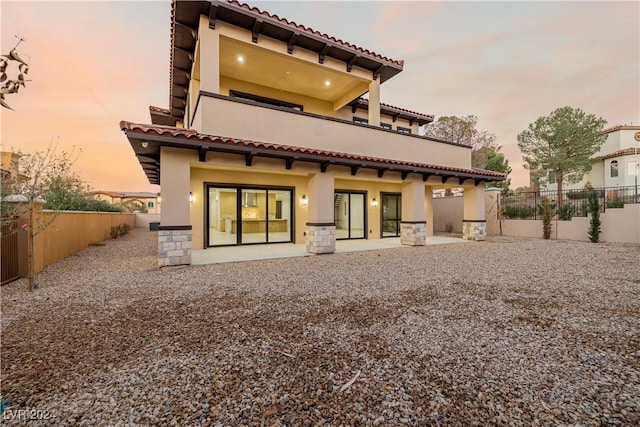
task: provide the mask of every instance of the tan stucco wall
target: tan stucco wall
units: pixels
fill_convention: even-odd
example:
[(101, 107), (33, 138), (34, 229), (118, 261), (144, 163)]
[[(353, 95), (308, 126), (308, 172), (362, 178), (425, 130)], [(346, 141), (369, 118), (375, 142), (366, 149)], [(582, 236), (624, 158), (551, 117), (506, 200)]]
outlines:
[(135, 228), (144, 228), (148, 229), (151, 222), (161, 222), (161, 215), (157, 213), (135, 213)]
[(463, 197), (459, 196), (457, 197), (441, 197), (433, 199), (434, 210), (433, 223), (434, 232), (445, 232), (447, 223), (453, 224), (453, 228), (452, 232), (457, 233), (462, 233), (463, 215)]
[[(45, 267), (55, 262), (65, 258), (89, 246), (90, 243), (98, 243), (110, 238), (111, 228), (121, 224), (128, 224), (132, 229), (135, 225), (135, 214), (92, 212), (63, 212), (58, 214), (53, 223), (34, 238), (34, 260), (36, 273), (41, 271)], [(43, 214), (45, 219), (55, 214), (46, 210)]]
[(338, 122), (261, 107), (208, 97), (201, 97), (199, 110), (202, 114), (202, 132), (211, 135), (231, 135), (235, 138), (347, 153), (405, 161), (462, 168), (471, 168), (471, 152), (469, 148), (445, 144), (427, 139), (344, 123)]
[[(627, 204), (624, 208), (608, 209), (600, 215), (601, 223), (601, 230), (600, 241), (605, 242), (632, 243), (640, 243), (640, 204)], [(590, 217), (575, 217), (568, 221), (553, 220), (551, 238), (556, 239), (589, 241), (588, 232)], [(502, 221), (502, 235), (509, 236), (529, 237), (542, 238), (542, 220), (520, 220), (510, 219)], [(494, 223), (491, 234), (495, 235), (499, 225), (496, 219), (491, 219)]]

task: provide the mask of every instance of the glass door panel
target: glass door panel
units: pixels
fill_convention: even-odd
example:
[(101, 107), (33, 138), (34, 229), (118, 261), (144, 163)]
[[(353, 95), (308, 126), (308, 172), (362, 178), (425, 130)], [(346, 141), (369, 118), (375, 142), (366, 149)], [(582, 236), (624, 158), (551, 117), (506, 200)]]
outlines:
[(237, 244), (237, 190), (232, 188), (226, 188), (210, 187), (208, 192), (209, 204), (208, 215), (209, 213), (209, 246), (229, 245), (233, 245)]
[(267, 191), (259, 189), (241, 189), (241, 244), (254, 243), (267, 243), (267, 222), (268, 214)]
[(291, 213), (291, 191), (287, 190), (269, 190), (268, 193), (268, 231), (268, 242), (291, 242), (291, 237), (292, 216)]
[(365, 237), (365, 227), (364, 204), (365, 199), (364, 194), (350, 194), (350, 200), (349, 231), (350, 233), (349, 238), (353, 239)]
[(365, 237), (365, 193), (360, 193), (336, 192), (334, 196), (334, 220), (336, 224), (336, 239), (356, 239)]
[(349, 239), (349, 193), (335, 193), (334, 198), (334, 219), (336, 226), (336, 239)]
[(396, 237), (400, 236), (401, 205), (401, 195), (397, 194), (382, 194), (382, 222), (381, 226), (382, 232), (382, 237)]

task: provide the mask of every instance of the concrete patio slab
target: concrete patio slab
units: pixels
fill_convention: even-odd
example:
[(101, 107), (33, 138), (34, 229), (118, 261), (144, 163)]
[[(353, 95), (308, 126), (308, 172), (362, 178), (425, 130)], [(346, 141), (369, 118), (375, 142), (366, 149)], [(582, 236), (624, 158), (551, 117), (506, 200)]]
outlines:
[[(192, 265), (198, 265), (246, 261), (311, 256), (317, 255), (306, 252), (306, 244), (281, 243), (283, 244), (272, 244), (216, 247), (192, 251)], [(400, 238), (387, 238), (381, 239), (337, 240), (336, 245), (336, 253), (343, 253), (396, 248), (408, 248), (412, 247), (400, 244)], [(451, 244), (460, 243), (472, 243), (461, 238), (446, 236), (428, 236), (427, 245)]]

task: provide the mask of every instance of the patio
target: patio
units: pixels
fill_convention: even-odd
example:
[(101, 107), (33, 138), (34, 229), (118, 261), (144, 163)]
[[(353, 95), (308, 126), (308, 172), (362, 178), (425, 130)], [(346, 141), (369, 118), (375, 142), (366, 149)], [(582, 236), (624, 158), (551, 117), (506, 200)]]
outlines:
[[(192, 251), (192, 265), (198, 265), (271, 259), (311, 256), (317, 256), (306, 251), (306, 244), (281, 243), (283, 244), (230, 246), (210, 248)], [(396, 248), (411, 248), (411, 246), (402, 245), (399, 238), (372, 239), (340, 240), (336, 242), (336, 253), (345, 253)], [(474, 242), (447, 235), (427, 236), (427, 245), (456, 244)]]

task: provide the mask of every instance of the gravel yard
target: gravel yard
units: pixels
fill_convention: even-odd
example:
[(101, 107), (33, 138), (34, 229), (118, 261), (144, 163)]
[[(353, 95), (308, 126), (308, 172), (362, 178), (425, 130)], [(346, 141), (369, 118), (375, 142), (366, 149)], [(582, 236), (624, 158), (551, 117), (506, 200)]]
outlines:
[[(46, 269), (37, 278), (39, 289), (28, 295), (24, 279), (2, 287), (2, 398), (10, 403), (2, 422), (13, 425), (293, 425), (300, 426), (333, 425), (640, 425), (640, 246), (494, 237), (483, 243), (421, 247), (226, 264), (158, 269), (155, 262), (156, 233), (136, 230), (129, 235), (83, 251)], [(34, 410), (43, 419), (35, 423), (18, 420), (18, 409)]]

